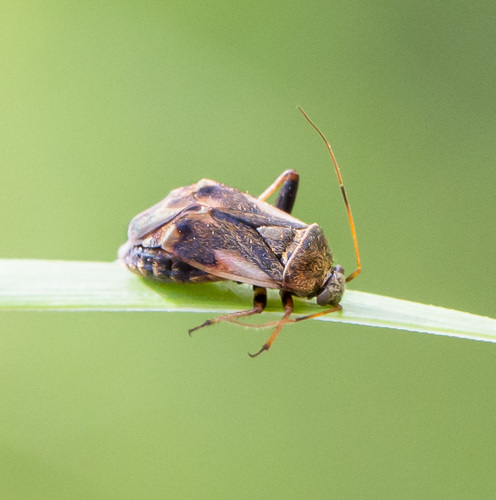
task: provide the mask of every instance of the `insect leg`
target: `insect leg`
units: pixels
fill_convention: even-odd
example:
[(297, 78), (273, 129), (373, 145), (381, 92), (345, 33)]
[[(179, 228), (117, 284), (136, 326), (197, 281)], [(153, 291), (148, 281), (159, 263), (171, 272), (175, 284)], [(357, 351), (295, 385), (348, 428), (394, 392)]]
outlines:
[(257, 286), (253, 286), (254, 291), (253, 308), (249, 310), (241, 311), (219, 316), (216, 318), (208, 320), (202, 324), (189, 330), (190, 336), (195, 331), (207, 326), (225, 321), (232, 322), (237, 319), (242, 317), (246, 317), (262, 313), (266, 307), (267, 301), (267, 293), (265, 288)]
[(340, 311), (342, 310), (342, 306), (339, 304), (337, 305), (332, 307), (328, 309), (325, 309), (316, 313), (308, 315), (302, 316), (289, 320), (288, 323), (294, 323), (299, 322), (304, 320), (316, 318), (330, 313)]
[(249, 353), (249, 356), (253, 358), (259, 355), (264, 351), (269, 350), (271, 346), (278, 336), (280, 332), (286, 323), (290, 322), (289, 318), (293, 311), (294, 306), (292, 296), (290, 292), (281, 291), (281, 296), (285, 312), (283, 316), (279, 321), (277, 325), (269, 338), (258, 352), (254, 354)]
[(282, 173), (258, 198), (263, 201), (266, 201), (282, 184), (282, 186), (276, 201), (275, 206), (287, 213), (291, 213), (296, 198), (299, 179), (299, 174), (295, 171), (290, 169)]
[[(290, 324), (299, 322), (304, 320), (311, 319), (335, 312), (339, 312), (344, 308), (339, 304), (333, 307), (308, 315), (300, 316), (286, 321), (286, 324)], [(272, 321), (260, 324), (252, 324), (244, 323), (237, 321), (233, 318), (232, 323), (248, 328), (260, 329), (267, 328), (278, 325), (280, 320), (276, 321)]]

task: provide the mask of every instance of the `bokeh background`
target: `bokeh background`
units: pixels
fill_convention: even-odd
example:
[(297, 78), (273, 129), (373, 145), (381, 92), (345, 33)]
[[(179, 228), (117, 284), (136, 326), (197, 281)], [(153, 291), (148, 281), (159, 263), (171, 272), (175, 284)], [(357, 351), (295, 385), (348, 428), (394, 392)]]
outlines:
[[(169, 190), (207, 176), (257, 195), (285, 168), (296, 168), (302, 177), (294, 215), (305, 221), (321, 224), (339, 261), (350, 272), (354, 265), (353, 247), (337, 184), (322, 142), (295, 109), (302, 105), (331, 141), (339, 160), (356, 220), (364, 270), (352, 288), (495, 317), (496, 109), (496, 3), (489, 1), (266, 2), (184, 1), (21, 1), (0, 4), (0, 124), (1, 178), (0, 257), (112, 261), (125, 238), (128, 219), (165, 196)], [(0, 322), (0, 496), (8, 498), (493, 498), (496, 485), (496, 346), (486, 343), (364, 327), (310, 322), (287, 328), (269, 353), (251, 361), (245, 351), (258, 349), (268, 334), (221, 325), (190, 338), (185, 331), (208, 317), (181, 314), (1, 313)]]

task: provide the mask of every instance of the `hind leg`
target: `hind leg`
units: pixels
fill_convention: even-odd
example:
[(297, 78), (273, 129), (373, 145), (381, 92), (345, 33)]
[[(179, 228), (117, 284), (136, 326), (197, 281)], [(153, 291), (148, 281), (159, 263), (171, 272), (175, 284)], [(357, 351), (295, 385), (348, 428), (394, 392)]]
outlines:
[(208, 320), (202, 324), (189, 330), (190, 336), (195, 331), (214, 324), (222, 322), (235, 322), (238, 318), (248, 317), (253, 315), (262, 313), (266, 307), (267, 301), (267, 295), (266, 288), (255, 286), (253, 288), (254, 291), (253, 308), (248, 310), (236, 312), (219, 316), (216, 318)]
[(296, 198), (299, 180), (299, 174), (295, 171), (290, 169), (284, 172), (257, 198), (265, 202), (280, 186), (281, 188), (279, 194), (276, 200), (275, 206), (287, 213), (290, 214), (294, 205)]

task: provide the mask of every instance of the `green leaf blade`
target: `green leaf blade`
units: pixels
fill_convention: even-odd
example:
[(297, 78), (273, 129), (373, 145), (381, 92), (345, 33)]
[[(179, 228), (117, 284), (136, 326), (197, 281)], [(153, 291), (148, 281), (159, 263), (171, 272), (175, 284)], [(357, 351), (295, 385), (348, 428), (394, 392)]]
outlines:
[[(219, 314), (232, 312), (250, 307), (252, 299), (252, 287), (228, 282), (224, 282), (196, 285), (161, 284), (135, 276), (118, 263), (26, 260), (0, 260), (0, 311), (148, 311), (214, 313)], [(451, 336), (476, 340), (496, 342), (496, 320), (463, 312), (358, 291), (348, 290), (342, 300), (343, 312), (321, 316), (318, 320), (348, 323)], [(314, 313), (323, 310), (317, 305), (309, 300), (295, 299), (295, 313), (301, 315)], [(281, 316), (281, 308), (276, 290), (270, 291), (267, 314)]]

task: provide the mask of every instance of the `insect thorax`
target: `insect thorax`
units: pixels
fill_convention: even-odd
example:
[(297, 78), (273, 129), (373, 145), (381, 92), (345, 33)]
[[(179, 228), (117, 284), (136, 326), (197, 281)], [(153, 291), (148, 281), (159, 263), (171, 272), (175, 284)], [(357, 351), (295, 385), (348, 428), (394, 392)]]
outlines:
[(329, 248), (327, 240), (322, 231), (317, 224), (312, 224), (304, 229), (299, 229), (295, 231), (294, 237), (282, 255), (281, 260), (284, 266), (283, 282), (282, 288), (302, 297), (313, 297), (318, 293), (332, 272), (333, 262), (332, 254)]

